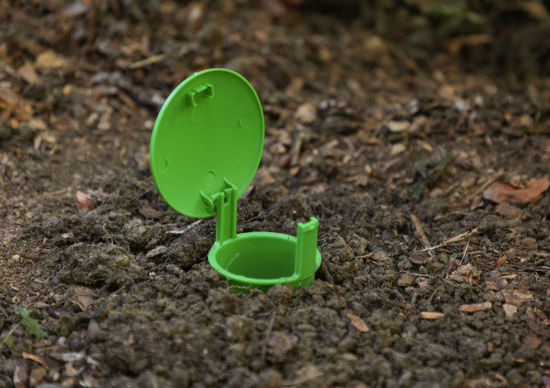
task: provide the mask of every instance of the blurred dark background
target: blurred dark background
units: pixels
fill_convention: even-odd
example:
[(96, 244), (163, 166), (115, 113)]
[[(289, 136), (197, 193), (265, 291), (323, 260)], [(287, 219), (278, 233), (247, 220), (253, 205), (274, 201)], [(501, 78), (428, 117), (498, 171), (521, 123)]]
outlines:
[[(129, 25), (145, 23), (158, 33), (152, 35), (152, 40), (168, 49), (169, 40), (175, 36), (193, 39), (209, 35), (213, 46), (223, 39), (225, 23), (250, 10), (264, 11), (272, 23), (292, 25), (299, 24), (306, 19), (322, 34), (338, 33), (333, 21), (344, 22), (348, 27), (366, 29), (398, 48), (401, 54), (420, 66), (436, 64), (439, 55), (448, 55), (467, 69), (482, 69), (498, 74), (503, 71), (520, 78), (550, 73), (550, 2), (537, 0), (519, 1), (456, 0), (450, 1), (428, 0), (258, 0), (254, 1), (234, 0), (208, 0), (192, 2), (165, 2), (158, 0), (103, 0), (51, 1), (32, 0), (28, 1), (7, 1), (8, 5), (0, 10), (3, 40), (20, 39), (26, 34), (16, 25), (32, 27), (26, 33), (38, 33), (44, 43), (69, 50), (76, 45), (85, 46), (88, 51), (95, 49), (107, 51), (104, 40), (106, 29), (112, 35), (122, 35), (128, 32)], [(175, 34), (166, 33), (166, 16), (179, 28)], [(36, 19), (30, 19), (30, 15), (42, 17), (40, 25), (36, 25)]]

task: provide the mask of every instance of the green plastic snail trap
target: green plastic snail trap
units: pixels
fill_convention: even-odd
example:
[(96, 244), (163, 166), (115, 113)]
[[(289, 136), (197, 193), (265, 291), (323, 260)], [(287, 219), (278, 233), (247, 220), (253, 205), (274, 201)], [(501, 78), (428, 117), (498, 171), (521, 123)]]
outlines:
[(225, 277), (234, 291), (247, 292), (252, 288), (266, 289), (275, 284), (286, 284), (296, 287), (309, 286), (321, 262), (321, 255), (317, 248), (318, 220), (312, 217), (308, 223), (297, 223), (297, 236), (268, 232), (251, 232), (237, 234), (237, 201), (253, 179), (261, 158), (264, 140), (264, 119), (261, 104), (255, 91), (248, 81), (237, 73), (226, 69), (209, 69), (197, 73), (184, 80), (170, 95), (160, 110), (152, 133), (150, 154), (151, 170), (159, 191), (168, 204), (179, 213), (193, 217), (203, 217), (216, 216), (216, 239), (208, 255), (209, 262), (215, 270)]

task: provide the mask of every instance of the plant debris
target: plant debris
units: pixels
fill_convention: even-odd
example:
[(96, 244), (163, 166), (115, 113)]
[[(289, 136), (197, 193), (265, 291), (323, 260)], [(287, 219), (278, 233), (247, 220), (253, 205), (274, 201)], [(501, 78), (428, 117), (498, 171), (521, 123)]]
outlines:
[(454, 271), (450, 274), (450, 278), (455, 281), (460, 283), (464, 282), (472, 284), (479, 284), (481, 272), (471, 264), (469, 262), (468, 264), (460, 266)]
[(361, 332), (365, 332), (365, 333), (369, 331), (369, 329), (364, 320), (357, 316), (351, 313), (347, 313), (349, 314), (346, 314), (347, 318), (349, 319), (351, 323), (357, 330)]
[(440, 319), (445, 317), (445, 314), (440, 312), (434, 312), (424, 311), (422, 312), (421, 313), (421, 317), (424, 319), (431, 320), (435, 320)]
[(518, 203), (520, 204), (533, 202), (540, 198), (542, 193), (544, 193), (550, 186), (550, 181), (547, 176), (539, 179), (530, 180), (525, 187), (518, 187), (508, 182), (496, 182), (489, 186), (483, 193), (484, 198), (500, 204), (509, 203)]
[(95, 207), (94, 203), (91, 197), (87, 194), (81, 191), (77, 191), (75, 197), (75, 204), (78, 211), (83, 212), (89, 211)]
[(459, 306), (459, 311), (461, 312), (472, 313), (482, 311), (484, 311), (492, 308), (492, 303), (490, 302), (484, 302), (482, 303), (466, 304)]

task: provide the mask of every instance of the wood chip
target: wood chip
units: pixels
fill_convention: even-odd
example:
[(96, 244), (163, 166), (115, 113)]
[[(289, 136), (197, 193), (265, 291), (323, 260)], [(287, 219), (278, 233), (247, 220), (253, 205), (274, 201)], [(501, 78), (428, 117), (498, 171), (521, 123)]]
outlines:
[(482, 302), (484, 303), (466, 304), (460, 305), (458, 309), (460, 312), (471, 313), (482, 311), (484, 311), (492, 308), (492, 306), (491, 302)]
[(424, 319), (433, 320), (444, 318), (445, 315), (443, 313), (439, 312), (431, 312), (425, 311), (420, 313), (422, 318)]
[(350, 321), (350, 322), (358, 331), (363, 332), (367, 332), (370, 330), (364, 321), (364, 320), (357, 316), (351, 313), (347, 313), (347, 317)]

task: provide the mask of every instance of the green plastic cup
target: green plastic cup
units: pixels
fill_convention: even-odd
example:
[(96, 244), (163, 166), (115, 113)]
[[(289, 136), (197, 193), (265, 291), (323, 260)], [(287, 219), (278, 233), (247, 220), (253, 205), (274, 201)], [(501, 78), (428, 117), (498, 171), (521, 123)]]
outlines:
[(278, 233), (266, 232), (254, 232), (238, 234), (233, 238), (223, 243), (217, 242), (213, 245), (208, 255), (210, 264), (221, 274), (225, 276), (233, 290), (240, 292), (247, 292), (252, 288), (266, 289), (276, 284), (288, 284), (295, 288), (309, 285), (313, 280), (315, 272), (321, 262), (321, 255), (316, 249), (318, 221), (313, 218), (306, 224), (298, 224), (298, 237)]
[(298, 223), (296, 237), (278, 233), (262, 232), (236, 233), (237, 219), (237, 201), (252, 181), (260, 161), (264, 138), (264, 120), (261, 104), (252, 86), (239, 74), (226, 69), (209, 69), (197, 73), (183, 81), (169, 96), (158, 115), (151, 138), (150, 159), (152, 174), (160, 193), (170, 206), (180, 213), (194, 217), (205, 217), (216, 215), (216, 240), (208, 254), (209, 264), (224, 277), (235, 292), (247, 292), (253, 288), (266, 289), (276, 284), (287, 284), (295, 288), (309, 285), (321, 263), (321, 255), (317, 248), (318, 220), (312, 217), (308, 223)]

